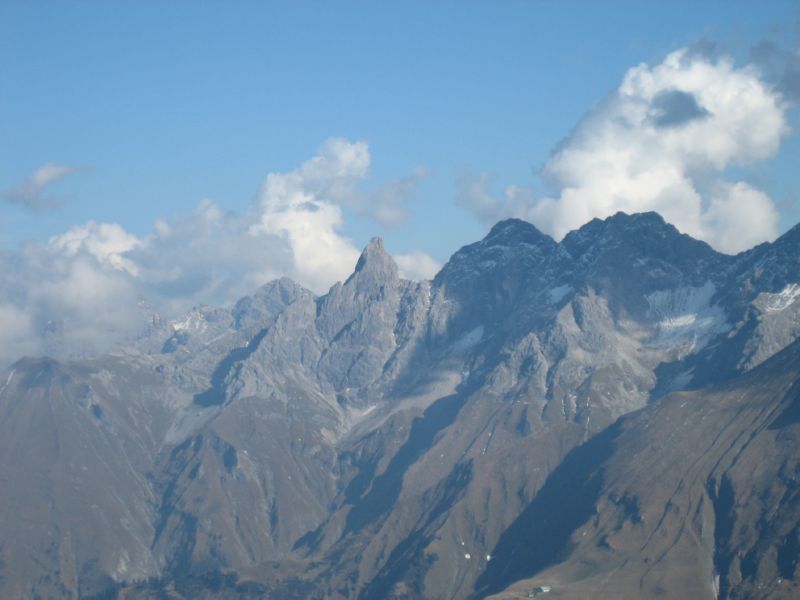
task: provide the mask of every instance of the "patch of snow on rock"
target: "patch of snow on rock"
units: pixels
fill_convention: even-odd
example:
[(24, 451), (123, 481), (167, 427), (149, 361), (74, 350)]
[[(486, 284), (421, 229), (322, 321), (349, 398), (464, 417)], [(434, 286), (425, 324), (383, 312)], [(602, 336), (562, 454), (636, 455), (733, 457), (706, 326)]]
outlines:
[(484, 328), (482, 324), (470, 331), (455, 342), (451, 347), (451, 351), (456, 354), (461, 354), (476, 345), (483, 339), (484, 333)]
[(202, 313), (196, 310), (191, 310), (182, 321), (172, 323), (172, 327), (174, 331), (194, 331), (205, 332), (208, 327), (208, 323)]
[(711, 300), (716, 290), (713, 284), (709, 282), (700, 287), (687, 286), (671, 290), (660, 290), (646, 296), (649, 306), (649, 313), (657, 322), (657, 332), (652, 342), (658, 345), (689, 345), (689, 353), (704, 347), (712, 337), (731, 328), (721, 307), (711, 304)]
[(791, 306), (800, 296), (800, 285), (794, 283), (786, 286), (781, 292), (774, 294), (770, 294), (766, 293), (762, 294), (764, 301), (764, 308), (766, 312), (779, 312)]

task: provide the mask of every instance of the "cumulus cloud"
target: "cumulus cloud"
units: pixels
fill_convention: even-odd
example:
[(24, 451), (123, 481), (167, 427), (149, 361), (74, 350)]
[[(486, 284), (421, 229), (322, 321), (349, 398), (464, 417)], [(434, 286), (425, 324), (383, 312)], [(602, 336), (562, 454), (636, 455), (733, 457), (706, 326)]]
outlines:
[[(169, 315), (175, 315), (186, 309), (188, 303), (224, 304), (251, 293), (260, 285), (284, 275), (294, 276), (292, 248), (282, 236), (267, 234), (254, 234), (249, 231), (256, 219), (255, 215), (244, 216), (224, 210), (210, 199), (204, 199), (192, 212), (168, 223), (163, 220), (157, 221), (151, 235), (125, 256), (136, 265), (143, 288), (143, 296)], [(297, 280), (302, 284), (309, 285), (309, 281)]]
[(413, 251), (407, 254), (395, 255), (394, 258), (398, 266), (400, 276), (406, 279), (415, 280), (419, 280), (432, 279), (439, 271), (442, 267), (442, 263), (434, 259), (425, 253), (420, 251)]
[(487, 222), (514, 215), (529, 220), (558, 239), (594, 217), (605, 217), (621, 210), (627, 212), (657, 211), (683, 231), (708, 242), (724, 252), (736, 252), (777, 236), (778, 212), (767, 195), (744, 182), (726, 180), (728, 169), (772, 157), (788, 132), (785, 97), (763, 80), (761, 72), (752, 66), (736, 67), (731, 59), (683, 48), (668, 55), (662, 63), (653, 67), (641, 64), (628, 71), (618, 89), (588, 113), (547, 161), (540, 175), (559, 193), (551, 197), (536, 198), (530, 189), (513, 187), (506, 189), (505, 198), (498, 199), (489, 191), (486, 176), (471, 177), (462, 182), (459, 202)]
[[(285, 275), (320, 294), (352, 272), (361, 251), (343, 233), (343, 204), (362, 202), (361, 214), (373, 213), (378, 222), (397, 222), (401, 208), (424, 173), (415, 170), (410, 176), (365, 190), (371, 159), (367, 144), (334, 138), (324, 143), (317, 154), (290, 172), (268, 174), (249, 212), (242, 214), (226, 211), (210, 199), (203, 199), (193, 211), (171, 220), (157, 220), (151, 233), (139, 238), (118, 224), (90, 221), (51, 238), (45, 243), (27, 243), (18, 252), (0, 253), (0, 277), (6, 284), (0, 288), (0, 363), (7, 363), (26, 354), (52, 354), (58, 356), (86, 356), (103, 352), (140, 333), (147, 317), (140, 301), (145, 300), (166, 317), (176, 317), (198, 303), (221, 305), (237, 300), (269, 281)], [(430, 277), (440, 265), (421, 251), (397, 257), (403, 275), (410, 278)], [(375, 206), (367, 209), (368, 199), (375, 199)]]
[(257, 221), (247, 231), (252, 235), (268, 234), (286, 239), (292, 251), (293, 262), (288, 275), (318, 291), (324, 291), (333, 281), (345, 278), (351, 271), (359, 255), (359, 250), (346, 238), (339, 234), (343, 224), (342, 206), (348, 206), (360, 213), (370, 216), (383, 225), (394, 225), (407, 218), (406, 202), (426, 173), (419, 167), (410, 175), (369, 190), (360, 187), (368, 175), (371, 159), (367, 143), (334, 138), (325, 142), (317, 155), (290, 172), (269, 174), (262, 186), (257, 201), (260, 213)]
[(65, 233), (51, 238), (47, 244), (50, 248), (68, 257), (72, 257), (82, 252), (86, 252), (101, 263), (116, 269), (125, 271), (133, 275), (137, 274), (138, 268), (132, 261), (123, 255), (142, 245), (142, 241), (127, 232), (117, 224), (99, 224), (92, 220), (83, 225), (74, 227)]
[(0, 255), (0, 276), (4, 282), (0, 294), (0, 364), (28, 354), (43, 354), (86, 356), (110, 348), (112, 343), (130, 336), (143, 325), (137, 319), (138, 285), (132, 275), (105, 257), (101, 259), (85, 247), (62, 248), (58, 243), (36, 244), (30, 243), (17, 252)]
[(344, 278), (359, 257), (358, 249), (339, 233), (343, 223), (340, 199), (367, 175), (370, 159), (368, 148), (364, 142), (350, 143), (340, 138), (326, 141), (318, 155), (302, 164), (299, 168), (287, 173), (272, 173), (268, 175), (258, 194), (259, 218), (249, 229), (249, 235), (267, 234), (284, 238), (292, 249), (293, 263), (291, 269), (293, 277), (319, 291), (333, 280)]
[(370, 217), (385, 227), (394, 227), (406, 221), (410, 217), (409, 200), (415, 193), (421, 182), (427, 175), (427, 170), (421, 166), (417, 166), (408, 176), (391, 181), (366, 192), (357, 189), (342, 198), (341, 203), (349, 207), (359, 214)]
[(270, 174), (261, 189), (261, 203), (264, 208), (282, 210), (287, 203), (286, 194), (299, 191), (312, 197), (307, 208), (320, 201), (325, 204), (348, 207), (358, 214), (371, 218), (381, 225), (387, 227), (397, 226), (409, 218), (409, 202), (427, 173), (424, 167), (418, 166), (407, 176), (392, 180), (375, 187), (365, 188), (363, 184), (368, 176), (372, 159), (366, 142), (353, 142), (340, 138), (331, 138), (324, 143), (317, 155), (289, 173)]
[(9, 303), (0, 303), (0, 366), (7, 361), (25, 355), (38, 353), (40, 349), (40, 344), (35, 334), (30, 314), (24, 309)]
[(490, 227), (501, 219), (513, 217), (532, 221), (536, 218), (535, 209), (537, 203), (532, 189), (518, 186), (509, 186), (504, 189), (501, 198), (497, 197), (491, 189), (489, 175), (485, 173), (476, 174), (466, 171), (459, 176), (457, 183), (457, 203), (472, 212), (486, 227)]
[(23, 182), (11, 189), (3, 193), (3, 197), (7, 202), (18, 205), (33, 211), (42, 211), (60, 206), (64, 202), (63, 198), (46, 193), (49, 186), (77, 171), (77, 168), (51, 163), (47, 163), (39, 168)]

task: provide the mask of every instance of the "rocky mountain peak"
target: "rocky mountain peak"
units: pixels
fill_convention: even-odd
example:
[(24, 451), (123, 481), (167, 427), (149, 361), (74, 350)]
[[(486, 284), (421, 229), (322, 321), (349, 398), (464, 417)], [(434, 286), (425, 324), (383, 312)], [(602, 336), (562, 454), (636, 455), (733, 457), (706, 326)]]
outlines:
[(501, 244), (504, 245), (513, 245), (521, 243), (532, 244), (543, 244), (554, 245), (555, 243), (550, 237), (540, 231), (532, 224), (526, 221), (515, 218), (510, 218), (498, 222), (492, 228), (484, 241), (493, 245)]
[(648, 227), (666, 228), (674, 231), (674, 226), (668, 224), (659, 213), (652, 211), (628, 214), (623, 211), (619, 211), (611, 216), (606, 218), (605, 222), (611, 224), (618, 224), (624, 227)]
[(254, 328), (260, 328), (264, 323), (268, 322), (288, 305), (294, 302), (303, 295), (311, 295), (313, 294), (286, 276), (264, 284), (253, 295), (243, 298), (237, 302), (231, 312), (237, 328), (249, 327)]
[(394, 260), (386, 250), (381, 237), (373, 237), (363, 250), (356, 265), (354, 272), (348, 280), (349, 281), (356, 277), (367, 274), (387, 280), (393, 280), (398, 278), (398, 269)]
[(533, 224), (517, 218), (511, 218), (499, 222), (494, 226), (483, 240), (463, 247), (453, 255), (445, 266), (434, 279), (436, 285), (446, 284), (451, 287), (466, 279), (470, 280), (477, 276), (491, 275), (491, 277), (500, 276), (508, 270), (513, 271), (519, 270), (530, 271), (548, 257), (558, 250), (558, 244), (549, 236), (539, 231)]
[(563, 246), (573, 255), (577, 258), (583, 254), (590, 248), (598, 244), (618, 243), (623, 241), (627, 243), (634, 243), (642, 238), (659, 239), (678, 239), (681, 235), (675, 227), (665, 222), (658, 213), (651, 212), (628, 214), (620, 211), (604, 219), (594, 218), (579, 228), (568, 233), (562, 242)]
[[(319, 299), (317, 327), (326, 336), (330, 338), (341, 334), (344, 327), (351, 327), (354, 332), (360, 328), (352, 326), (354, 322), (362, 323), (364, 330), (368, 330), (373, 334), (379, 329), (383, 329), (392, 318), (395, 306), (399, 299), (399, 288), (401, 283), (397, 266), (394, 260), (384, 247), (383, 242), (380, 237), (373, 237), (364, 249), (357, 263), (354, 271), (343, 284), (338, 283), (332, 287), (329, 293)], [(365, 339), (370, 335), (364, 334)]]
[(607, 267), (622, 268), (638, 260), (654, 260), (672, 265), (680, 270), (697, 271), (702, 279), (708, 265), (725, 260), (724, 256), (712, 249), (708, 244), (680, 232), (655, 212), (632, 214), (619, 212), (603, 220), (595, 218), (580, 228), (567, 234), (560, 245), (576, 260), (585, 265), (603, 265)]

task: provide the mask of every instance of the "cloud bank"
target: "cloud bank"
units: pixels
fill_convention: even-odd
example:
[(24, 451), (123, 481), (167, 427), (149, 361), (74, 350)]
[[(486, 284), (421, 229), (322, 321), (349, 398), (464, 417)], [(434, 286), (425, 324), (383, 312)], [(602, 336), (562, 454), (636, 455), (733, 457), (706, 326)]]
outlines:
[(509, 187), (500, 199), (491, 193), (486, 175), (466, 177), (461, 180), (459, 202), (487, 224), (512, 215), (526, 219), (558, 239), (593, 218), (605, 217), (619, 211), (632, 212), (657, 211), (682, 231), (706, 241), (722, 252), (735, 253), (777, 236), (778, 212), (770, 197), (747, 182), (730, 178), (730, 169), (773, 157), (789, 130), (786, 117), (787, 101), (779, 89), (765, 82), (761, 72), (753, 66), (737, 68), (729, 57), (713, 58), (685, 47), (668, 55), (662, 63), (653, 67), (642, 64), (628, 70), (620, 86), (587, 114), (549, 158), (541, 172), (542, 179), (558, 192), (552, 197), (536, 198), (530, 189)]
[[(320, 294), (352, 272), (361, 251), (342, 233), (344, 205), (371, 217), (388, 226), (405, 218), (407, 203), (425, 172), (418, 169), (407, 177), (365, 190), (371, 159), (367, 144), (332, 138), (324, 143), (317, 154), (290, 172), (268, 174), (249, 212), (243, 215), (226, 211), (211, 200), (203, 200), (192, 212), (172, 221), (158, 220), (149, 236), (137, 237), (117, 224), (90, 221), (49, 239), (46, 243), (29, 243), (16, 252), (0, 254), (0, 276), (7, 284), (0, 288), (0, 365), (28, 354), (52, 354), (58, 356), (86, 356), (103, 352), (140, 333), (148, 317), (141, 301), (145, 300), (167, 317), (176, 317), (196, 304), (226, 304), (255, 291), (259, 285), (286, 275)], [(397, 257), (403, 275), (410, 278), (431, 278), (441, 265), (421, 251)], [(50, 169), (36, 179), (39, 192), (49, 183), (69, 173), (68, 168)]]

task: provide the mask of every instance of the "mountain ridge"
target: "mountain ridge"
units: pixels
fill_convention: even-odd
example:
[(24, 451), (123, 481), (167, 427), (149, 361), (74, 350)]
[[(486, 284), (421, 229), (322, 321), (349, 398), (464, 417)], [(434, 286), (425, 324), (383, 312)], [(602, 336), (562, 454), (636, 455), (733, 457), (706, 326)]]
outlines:
[[(225, 572), (234, 577), (249, 577), (262, 591), (295, 584), (308, 597), (349, 598), (404, 597), (469, 598), (500, 538), (544, 488), (548, 477), (574, 449), (615, 425), (619, 417), (658, 403), (672, 392), (716, 386), (757, 367), (800, 338), (800, 251), (792, 234), (737, 256), (725, 256), (679, 232), (655, 214), (618, 215), (590, 222), (558, 243), (522, 220), (498, 222), (483, 240), (459, 249), (431, 282), (401, 280), (394, 262), (377, 237), (365, 247), (351, 276), (320, 297), (285, 278), (267, 284), (229, 309), (198, 306), (177, 322), (154, 327), (131, 347), (105, 357), (76, 362), (18, 361), (0, 380), (0, 440), (6, 439), (0, 480), (14, 481), (28, 460), (28, 480), (47, 483), (49, 503), (26, 506), (22, 492), (0, 494), (0, 514), (25, 514), (32, 525), (30, 561), (1, 548), (0, 590), (74, 598), (127, 585), (126, 597), (147, 597), (148, 588), (124, 583), (153, 577), (156, 586), (191, 581), (196, 593), (203, 573)], [(60, 440), (94, 440), (32, 463), (24, 444), (38, 429)], [(81, 501), (81, 490), (69, 487), (51, 465), (109, 484), (101, 502)], [(62, 536), (52, 537), (56, 522), (69, 524), (82, 539), (98, 539), (81, 554)], [(103, 519), (125, 524), (120, 547), (96, 533)], [(257, 573), (265, 564), (282, 564), (293, 582)], [(4, 518), (0, 528), (9, 538), (23, 535)], [(136, 483), (109, 474), (112, 465)], [(132, 498), (130, 507), (121, 506), (113, 495)]]

